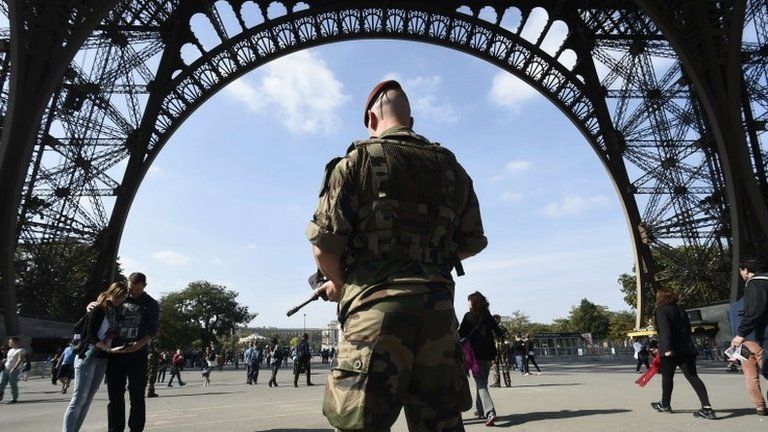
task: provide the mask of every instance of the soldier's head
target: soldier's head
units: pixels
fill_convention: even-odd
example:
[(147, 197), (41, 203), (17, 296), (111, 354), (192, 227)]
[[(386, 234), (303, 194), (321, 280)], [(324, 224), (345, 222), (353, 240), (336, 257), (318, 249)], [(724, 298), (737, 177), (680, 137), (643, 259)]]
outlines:
[(413, 127), (413, 120), (409, 101), (407, 96), (399, 83), (394, 80), (387, 80), (376, 85), (371, 92), (366, 102), (364, 116), (364, 123), (368, 130), (370, 136), (377, 136), (388, 129), (397, 126), (402, 126)]
[(302, 335), (302, 339), (304, 340), (308, 340), (309, 336), (307, 333), (305, 333)]
[(493, 314), (492, 317), (497, 324), (501, 322), (501, 316), (497, 314)]

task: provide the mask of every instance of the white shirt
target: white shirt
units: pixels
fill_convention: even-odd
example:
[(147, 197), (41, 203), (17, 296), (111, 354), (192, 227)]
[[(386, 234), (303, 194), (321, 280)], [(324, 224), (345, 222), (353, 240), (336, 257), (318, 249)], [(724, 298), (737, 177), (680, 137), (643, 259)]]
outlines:
[(97, 337), (99, 341), (105, 342), (107, 347), (111, 347), (111, 339), (108, 341), (106, 341), (107, 335), (110, 327), (109, 322), (105, 316), (97, 332)]
[(8, 371), (15, 366), (18, 360), (25, 355), (25, 350), (22, 348), (11, 348), (7, 354), (7, 360), (5, 366)]

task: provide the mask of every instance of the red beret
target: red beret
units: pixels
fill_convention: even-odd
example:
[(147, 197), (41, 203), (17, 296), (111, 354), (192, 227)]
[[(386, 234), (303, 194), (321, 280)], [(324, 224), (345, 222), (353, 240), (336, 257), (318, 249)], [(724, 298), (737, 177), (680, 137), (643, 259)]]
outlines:
[(388, 90), (395, 89), (402, 90), (401, 85), (395, 80), (386, 80), (376, 85), (373, 89), (368, 97), (365, 107), (364, 114), (364, 123), (367, 128), (368, 126), (368, 117), (367, 113), (371, 108), (374, 103), (380, 95), (384, 92)]

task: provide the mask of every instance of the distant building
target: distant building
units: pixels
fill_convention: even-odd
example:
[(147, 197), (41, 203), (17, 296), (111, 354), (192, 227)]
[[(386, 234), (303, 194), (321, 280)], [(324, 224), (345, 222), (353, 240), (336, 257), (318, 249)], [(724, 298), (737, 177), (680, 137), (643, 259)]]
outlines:
[(343, 334), (341, 326), (338, 321), (334, 320), (329, 323), (326, 328), (322, 330), (322, 349), (329, 349), (333, 348), (338, 351), (338, 345), (343, 339)]
[(244, 333), (249, 334), (255, 333), (270, 339), (275, 336), (282, 338), (290, 339), (295, 336), (300, 338), (305, 333), (309, 334), (311, 341), (322, 336), (323, 329), (317, 328), (287, 328), (265, 327), (259, 327), (255, 328), (249, 328), (245, 329)]

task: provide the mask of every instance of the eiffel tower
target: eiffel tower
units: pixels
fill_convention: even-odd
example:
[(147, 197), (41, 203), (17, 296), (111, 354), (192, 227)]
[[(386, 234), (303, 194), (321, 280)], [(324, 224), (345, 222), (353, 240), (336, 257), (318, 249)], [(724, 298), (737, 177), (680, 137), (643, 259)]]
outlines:
[[(94, 257), (89, 287), (94, 295), (113, 275), (120, 238), (137, 190), (166, 142), (195, 109), (233, 80), (276, 58), (303, 49), (341, 41), (382, 38), (417, 41), (451, 48), (484, 60), (516, 76), (535, 88), (573, 122), (611, 176), (625, 213), (635, 253), (638, 285), (638, 311), (643, 312), (642, 293), (654, 289), (665, 273), (655, 264), (652, 248), (683, 266), (691, 278), (701, 277), (703, 267), (724, 267), (732, 297), (738, 296), (738, 261), (742, 255), (768, 250), (768, 184), (766, 179), (768, 96), (768, 0), (468, 0), (458, 1), (254, 0), (13, 0), (0, 3), (7, 26), (0, 30), (0, 271), (7, 334), (18, 334), (15, 260), (21, 255), (50, 258), (54, 246), (70, 243), (86, 244)], [(195, 30), (201, 22), (216, 32), (215, 43), (202, 40)], [(524, 31), (535, 21), (543, 22), (541, 32)], [(680, 255), (679, 245), (693, 252)]]

